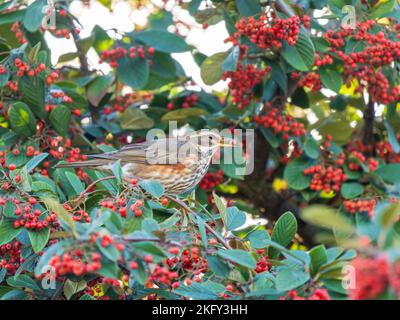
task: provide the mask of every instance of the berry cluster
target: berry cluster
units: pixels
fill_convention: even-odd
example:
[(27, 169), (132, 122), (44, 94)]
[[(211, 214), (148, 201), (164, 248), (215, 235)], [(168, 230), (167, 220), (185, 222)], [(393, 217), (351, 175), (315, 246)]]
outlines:
[[(165, 264), (172, 270), (182, 270), (187, 273), (188, 272), (192, 273), (194, 277), (193, 277), (193, 281), (197, 282), (201, 281), (199, 275), (203, 273), (207, 272), (208, 267), (207, 260), (202, 258), (199, 254), (199, 249), (196, 247), (191, 247), (193, 248), (183, 250), (183, 251), (179, 257), (177, 250), (173, 251), (176, 256), (165, 260)], [(190, 278), (185, 278), (185, 285), (190, 285), (192, 281)]]
[(217, 173), (211, 172), (206, 173), (206, 174), (201, 181), (199, 185), (200, 188), (204, 190), (209, 191), (213, 189), (218, 185), (223, 183), (224, 181), (224, 174), (222, 170), (219, 170)]
[(131, 105), (136, 102), (146, 100), (150, 100), (152, 96), (150, 93), (147, 93), (136, 92), (132, 93), (128, 93), (123, 95), (116, 98), (114, 103), (110, 106), (105, 107), (104, 110), (104, 114), (108, 115), (112, 113), (113, 112), (123, 112)]
[(244, 65), (239, 61), (236, 71), (232, 72), (225, 72), (223, 75), (222, 80), (226, 80), (229, 78), (230, 80), (228, 84), (232, 98), (232, 103), (236, 104), (239, 109), (241, 109), (249, 105), (254, 96), (253, 90), (255, 86), (259, 84), (263, 79), (265, 74), (270, 71), (270, 67), (266, 67), (263, 69), (258, 69), (255, 65), (251, 64)]
[[(127, 216), (128, 210), (126, 206), (127, 205), (127, 201), (126, 199), (116, 198), (118, 199), (113, 199), (103, 200), (100, 204), (102, 207), (107, 208), (114, 212), (118, 212), (119, 213), (121, 217), (126, 218)], [(142, 200), (136, 200), (135, 203), (131, 204), (129, 208), (135, 217), (139, 217), (142, 216), (143, 210), (142, 212), (143, 202)]]
[(314, 290), (313, 294), (307, 297), (305, 297), (298, 295), (298, 293), (294, 290), (289, 291), (287, 295), (280, 298), (280, 300), (329, 300), (331, 299), (326, 289), (325, 289), (318, 288)]
[(11, 26), (11, 30), (14, 34), (15, 32), (15, 36), (20, 43), (23, 44), (27, 42), (27, 39), (25, 38), (23, 30), (21, 28), (21, 24), (20, 22), (16, 22)]
[(369, 199), (371, 200), (348, 200), (344, 201), (344, 206), (347, 212), (351, 213), (353, 214), (366, 212), (369, 216), (373, 217), (373, 211), (376, 205), (376, 201), (373, 199)]
[(148, 279), (148, 284), (154, 283), (158, 283), (170, 286), (173, 284), (173, 288), (175, 288), (179, 287), (179, 282), (177, 282), (173, 281), (176, 280), (179, 276), (177, 271), (170, 271), (169, 268), (158, 265), (157, 264), (154, 268), (152, 273)]
[(376, 159), (372, 158), (368, 158), (368, 161), (366, 158), (361, 152), (357, 151), (352, 151), (349, 155), (349, 161), (348, 166), (350, 170), (355, 171), (362, 169), (360, 163), (365, 163), (366, 161), (366, 164), (371, 172), (375, 170), (376, 170), (379, 165), (379, 163)]
[(29, 77), (33, 77), (41, 72), (46, 69), (46, 67), (43, 63), (39, 64), (36, 68), (33, 68), (27, 63), (18, 58), (17, 57), (14, 61), (14, 66), (16, 67), (17, 71), (16, 73), (17, 77), (23, 77), (26, 73)]
[[(116, 47), (112, 49), (101, 52), (99, 63), (107, 62), (111, 67), (116, 68), (118, 67), (118, 60), (123, 58), (128, 55), (133, 59), (137, 57), (141, 59), (145, 59), (147, 57), (152, 57), (155, 51), (154, 48), (150, 47), (146, 49), (143, 47), (130, 46), (129, 50), (123, 47)], [(151, 63), (151, 60), (148, 60), (148, 63)]]
[[(390, 84), (388, 78), (384, 74), (385, 68), (391, 69), (390, 64), (400, 61), (400, 42), (391, 39), (396, 36), (398, 31), (392, 32), (389, 27), (376, 33), (373, 29), (376, 27), (376, 21), (371, 20), (363, 22), (357, 22), (357, 29), (335, 30), (330, 30), (323, 36), (330, 43), (330, 54), (339, 58), (344, 64), (344, 79), (348, 85), (355, 78), (358, 82), (358, 86), (355, 92), (361, 92), (366, 89), (373, 101), (384, 104), (388, 104), (399, 100), (400, 96), (400, 88), (394, 84)], [(356, 40), (360, 45), (361, 49), (356, 52), (347, 53), (345, 49), (347, 41), (351, 39)]]
[(0, 75), (2, 75), (6, 74), (7, 71), (4, 65), (0, 65)]
[(4, 268), (9, 274), (14, 274), (25, 260), (21, 257), (21, 243), (18, 241), (14, 241), (1, 246), (0, 247), (0, 268)]
[(101, 269), (101, 261), (100, 263), (101, 255), (98, 253), (92, 253), (90, 261), (86, 260), (88, 256), (80, 249), (75, 249), (68, 253), (65, 253), (60, 256), (59, 255), (55, 255), (50, 259), (49, 264), (56, 269), (55, 270), (57, 276), (61, 276), (69, 274), (73, 274), (77, 276), (80, 276), (84, 274), (91, 273), (95, 272)]
[(275, 135), (282, 133), (285, 141), (287, 141), (290, 135), (296, 137), (303, 136), (306, 132), (304, 124), (296, 121), (290, 116), (286, 115), (283, 115), (281, 111), (277, 108), (274, 108), (269, 102), (264, 105), (263, 113), (266, 115), (258, 116), (259, 115), (254, 116), (254, 120), (256, 123), (272, 130)]
[(270, 263), (266, 260), (268, 260), (268, 256), (264, 256), (259, 259), (257, 263), (256, 270), (255, 268), (256, 273), (261, 273), (269, 270), (270, 268)]
[(301, 19), (297, 16), (295, 16), (285, 19), (278, 19), (272, 11), (270, 17), (263, 13), (258, 20), (254, 17), (242, 18), (236, 25), (237, 32), (230, 38), (227, 40), (237, 44), (239, 38), (243, 35), (247, 36), (251, 42), (257, 45), (261, 49), (274, 49), (282, 47), (282, 42), (285, 41), (290, 45), (294, 45), (297, 41), (300, 28)]
[(64, 203), (63, 206), (67, 211), (71, 212), (73, 220), (79, 222), (83, 222), (90, 223), (91, 221), (91, 217), (90, 219), (89, 213), (82, 209), (79, 209), (75, 211), (73, 211), (71, 206), (67, 203)]
[[(197, 104), (198, 98), (196, 95), (192, 94), (187, 96), (186, 96), (181, 104), (180, 104), (182, 108), (188, 108)], [(180, 107), (178, 105), (173, 103), (174, 102), (169, 102), (166, 107), (167, 107), (168, 110), (172, 110), (176, 107)]]
[(312, 91), (320, 91), (322, 87), (322, 85), (319, 74), (316, 72), (309, 72), (303, 77), (299, 80), (298, 85), (301, 87), (306, 87), (310, 89)]
[[(16, 229), (24, 227), (26, 229), (34, 231), (38, 231), (44, 228), (49, 227), (58, 228), (60, 225), (56, 214), (43, 214), (41, 210), (34, 207), (38, 201), (34, 198), (29, 198), (29, 203), (22, 203), (16, 198), (12, 200), (15, 206), (14, 214), (16, 218), (13, 223), (13, 227)], [(0, 206), (5, 205), (5, 199), (0, 199)]]
[(361, 300), (374, 299), (384, 292), (388, 284), (389, 266), (387, 259), (385, 257), (371, 258), (366, 258), (359, 256), (352, 261), (352, 265), (355, 270), (356, 285), (349, 288), (349, 297), (353, 300)]
[(399, 153), (395, 153), (393, 148), (391, 144), (387, 141), (380, 141), (376, 143), (376, 147), (375, 149), (377, 153), (378, 156), (386, 162), (389, 163), (400, 163), (400, 155)]
[(341, 184), (346, 180), (346, 176), (341, 168), (335, 168), (332, 166), (325, 167), (321, 165), (316, 165), (311, 167), (307, 168), (303, 171), (304, 175), (312, 175), (312, 179), (310, 185), (310, 189), (316, 191), (324, 191), (329, 194), (332, 190), (336, 192), (340, 191)]
[[(73, 102), (72, 98), (68, 96), (62, 91), (52, 91), (46, 99), (45, 110), (47, 112), (49, 112), (55, 108), (59, 104), (64, 103), (68, 104)], [(81, 110), (78, 109), (74, 110), (75, 115), (78, 110), (79, 115)]]
[(15, 93), (18, 92), (18, 82), (16, 81), (7, 81), (6, 83), (6, 87), (8, 88)]

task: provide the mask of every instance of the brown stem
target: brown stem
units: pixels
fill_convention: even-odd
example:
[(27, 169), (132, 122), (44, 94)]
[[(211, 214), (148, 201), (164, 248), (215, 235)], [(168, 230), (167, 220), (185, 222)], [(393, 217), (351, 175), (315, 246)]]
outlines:
[(362, 139), (365, 146), (371, 146), (374, 142), (374, 133), (373, 133), (375, 117), (375, 102), (370, 99), (370, 100), (367, 105), (364, 114), (364, 120), (363, 135)]
[[(205, 228), (210, 231), (221, 244), (227, 249), (232, 249), (228, 242), (226, 242), (224, 238), (219, 235), (211, 226), (206, 223), (205, 224)], [(177, 204), (187, 211), (193, 214), (194, 215), (196, 215), (196, 213), (188, 206), (182, 201), (171, 196), (167, 195), (165, 197)]]
[[(68, 20), (71, 28), (71, 32), (75, 45), (77, 49), (79, 62), (80, 62), (80, 71), (84, 76), (88, 76), (90, 73), (89, 64), (87, 59), (86, 54), (83, 49), (81, 43), (81, 38), (78, 34), (74, 32), (75, 26), (73, 20), (71, 16), (68, 16)], [(93, 105), (88, 101), (88, 108), (92, 117), (92, 120), (96, 121), (99, 117), (100, 116), (99, 112), (99, 108)], [(64, 5), (67, 6), (67, 4)]]
[(74, 200), (74, 202), (78, 202), (77, 203), (83, 199), (91, 188), (95, 186), (96, 184), (106, 180), (114, 179), (116, 177), (114, 176), (106, 176), (108, 177), (103, 177), (96, 180), (89, 185), (84, 191), (80, 193), (79, 197)]

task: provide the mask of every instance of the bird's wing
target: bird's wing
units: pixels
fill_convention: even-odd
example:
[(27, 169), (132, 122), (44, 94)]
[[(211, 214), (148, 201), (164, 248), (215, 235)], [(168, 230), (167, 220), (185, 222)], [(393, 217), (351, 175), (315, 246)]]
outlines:
[(124, 163), (151, 164), (176, 164), (180, 162), (179, 150), (180, 151), (188, 148), (182, 148), (187, 144), (187, 140), (183, 138), (174, 139), (169, 138), (165, 139), (161, 139), (135, 144), (126, 145), (117, 151), (90, 156), (90, 158), (113, 160), (115, 161), (120, 160)]

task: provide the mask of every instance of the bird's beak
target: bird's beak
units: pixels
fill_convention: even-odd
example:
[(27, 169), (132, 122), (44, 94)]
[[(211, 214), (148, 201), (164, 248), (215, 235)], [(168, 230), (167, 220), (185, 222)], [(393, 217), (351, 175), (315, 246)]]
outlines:
[(230, 138), (224, 137), (222, 137), (219, 144), (220, 147), (235, 147), (237, 145), (236, 140)]

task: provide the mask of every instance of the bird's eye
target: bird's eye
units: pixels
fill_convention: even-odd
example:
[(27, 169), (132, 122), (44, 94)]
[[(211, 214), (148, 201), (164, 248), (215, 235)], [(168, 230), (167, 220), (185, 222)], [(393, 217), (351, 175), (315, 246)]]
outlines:
[(209, 136), (209, 140), (212, 140), (214, 138), (211, 136)]

